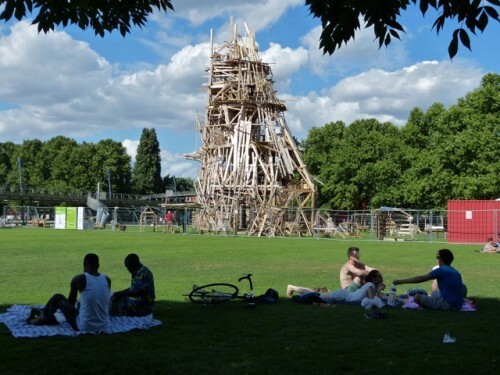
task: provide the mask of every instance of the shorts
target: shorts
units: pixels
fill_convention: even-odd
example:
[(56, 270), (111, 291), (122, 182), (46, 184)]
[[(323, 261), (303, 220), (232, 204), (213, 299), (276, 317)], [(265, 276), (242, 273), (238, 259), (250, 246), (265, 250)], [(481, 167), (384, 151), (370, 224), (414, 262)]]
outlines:
[[(462, 308), (451, 304), (442, 297), (439, 289), (432, 292), (430, 296), (424, 295), (420, 295), (420, 303), (422, 307), (435, 310), (459, 311)], [(465, 294), (467, 293), (467, 289), (465, 285), (463, 285), (463, 289)]]
[(118, 299), (111, 299), (110, 310), (110, 316), (145, 316), (153, 313), (154, 305), (143, 300), (134, 298), (127, 297), (123, 297)]
[(429, 296), (424, 295), (420, 295), (420, 305), (425, 308), (435, 310), (455, 311), (459, 311), (461, 309), (451, 304), (442, 297), (439, 291), (435, 291)]
[(352, 293), (360, 289), (361, 287), (361, 286), (357, 284), (354, 281), (345, 288), (346, 289), (351, 293)]

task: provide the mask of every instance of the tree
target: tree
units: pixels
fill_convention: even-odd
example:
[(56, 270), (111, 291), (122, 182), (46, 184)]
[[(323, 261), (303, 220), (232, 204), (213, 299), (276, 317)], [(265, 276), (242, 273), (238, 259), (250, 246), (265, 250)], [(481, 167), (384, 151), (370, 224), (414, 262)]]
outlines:
[(39, 157), (42, 163), (43, 167), (47, 169), (46, 173), (47, 179), (45, 183), (45, 187), (58, 191), (73, 189), (72, 182), (75, 171), (74, 165), (76, 161), (74, 159), (75, 153), (74, 151), (79, 147), (76, 141), (67, 137), (61, 136), (57, 136), (44, 143)]
[(331, 123), (319, 128), (313, 128), (304, 142), (304, 159), (310, 172), (321, 181), (319, 188), (319, 205), (325, 207), (348, 209), (358, 209), (366, 207), (376, 207), (395, 203), (397, 194), (395, 192), (401, 173), (401, 166), (402, 144), (399, 128), (389, 123), (381, 123), (373, 118), (365, 120), (358, 120), (346, 127), (342, 122)]
[[(0, 185), (7, 185), (16, 186), (17, 182), (15, 178), (17, 176), (16, 161), (15, 159), (20, 146), (15, 144), (12, 142), (6, 142), (4, 143), (0, 143)], [(14, 179), (11, 178), (14, 177)]]
[(374, 34), (379, 43), (379, 47), (387, 46), (392, 42), (393, 38), (400, 39), (399, 33), (405, 31), (398, 20), (401, 16), (401, 11), (406, 10), (411, 3), (419, 6), (421, 12), (424, 17), (429, 7), (434, 8), (439, 14), (435, 20), (433, 26), (437, 34), (443, 29), (446, 21), (456, 20), (461, 26), (454, 30), (448, 49), (448, 53), (451, 59), (457, 54), (459, 42), (470, 50), (470, 38), (467, 30), (474, 34), (485, 30), (490, 20), (500, 21), (498, 10), (500, 0), (360, 0), (305, 0), (313, 16), (321, 19), (323, 29), (320, 38), (320, 47), (325, 53), (332, 54), (343, 44), (355, 38), (356, 31), (360, 29), (360, 18), (364, 21), (366, 27), (373, 26)]
[(31, 23), (38, 26), (38, 31), (48, 32), (55, 29), (56, 25), (61, 25), (65, 27), (70, 23), (84, 30), (88, 27), (94, 30), (95, 34), (103, 37), (106, 31), (111, 32), (118, 29), (122, 36), (128, 34), (132, 25), (141, 27), (146, 24), (147, 18), (155, 9), (167, 11), (167, 9), (174, 10), (171, 0), (149, 0), (127, 1), (118, 0), (98, 1), (79, 0), (63, 1), (29, 0), (0, 0), (0, 7), (5, 4), (5, 8), (0, 14), (0, 20), (8, 21), (13, 17), (20, 20), (26, 17), (28, 12), (36, 16)]
[(111, 184), (111, 192), (121, 192), (126, 193), (130, 192), (130, 185), (132, 176), (131, 165), (131, 158), (127, 153), (126, 148), (119, 142), (108, 139), (99, 141), (96, 147), (96, 151), (93, 158), (96, 169), (96, 174), (100, 173), (99, 175), (105, 183), (104, 184), (109, 190), (107, 174), (109, 170), (109, 176)]
[(170, 189), (173, 190), (175, 186), (175, 191), (178, 192), (187, 191), (191, 191), (195, 190), (194, 186), (194, 182), (192, 178), (189, 178), (179, 177), (167, 175), (168, 176), (163, 177), (163, 189), (166, 190)]
[(500, 173), (500, 150), (497, 145), (500, 134), (500, 75), (491, 73), (484, 76), (480, 87), (459, 100), (457, 105), (450, 106), (442, 122), (448, 131), (448, 136), (441, 141), (440, 155), (443, 160), (443, 164), (453, 176), (452, 194), (454, 199), (494, 199), (500, 197), (500, 186), (498, 182)]
[(19, 146), (17, 157), (19, 157), (21, 161), (22, 177), (23, 186), (41, 186), (46, 177), (43, 167), (41, 168), (39, 156), (44, 144), (38, 139), (33, 140), (25, 140), (20, 148)]
[(155, 129), (148, 129), (144, 128), (142, 133), (137, 151), (136, 159), (133, 171), (132, 184), (135, 192), (142, 194), (152, 194), (161, 192), (163, 188), (161, 174), (161, 167), (160, 148)]
[(320, 180), (318, 201), (320, 206), (338, 209), (358, 209), (362, 207), (375, 208), (385, 205), (417, 209), (444, 208), (450, 199), (497, 199), (500, 195), (500, 185), (497, 180), (500, 173), (500, 150), (497, 145), (500, 134), (500, 75), (489, 73), (483, 77), (480, 87), (459, 100), (447, 110), (442, 103), (435, 103), (425, 112), (418, 108), (413, 109), (405, 126), (399, 128), (389, 123), (380, 123), (374, 119), (358, 120), (346, 127), (342, 122), (330, 123), (318, 128), (311, 129), (306, 140), (302, 142), (304, 149), (304, 159), (309, 171)]
[(341, 148), (346, 130), (346, 126), (342, 121), (328, 123), (321, 127), (314, 127), (309, 131), (307, 139), (301, 142), (301, 147), (303, 150), (304, 161), (307, 166), (308, 171), (319, 181), (318, 188), (318, 206), (336, 204), (331, 201), (335, 190), (335, 180), (331, 178), (336, 175), (337, 163), (337, 154)]

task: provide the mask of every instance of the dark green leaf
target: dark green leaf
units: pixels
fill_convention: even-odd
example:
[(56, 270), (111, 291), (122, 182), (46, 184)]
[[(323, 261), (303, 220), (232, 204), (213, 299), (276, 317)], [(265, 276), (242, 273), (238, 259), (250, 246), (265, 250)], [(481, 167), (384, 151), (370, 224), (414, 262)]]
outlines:
[(394, 37), (398, 39), (400, 39), (399, 35), (396, 31), (391, 29), (390, 32), (390, 34)]
[(387, 24), (389, 26), (400, 31), (404, 32), (404, 30), (403, 28), (398, 22), (394, 21), (388, 21)]
[(437, 18), (436, 19), (432, 27), (433, 29), (436, 28), (436, 31), (438, 35), (440, 31), (444, 26), (445, 21), (446, 17), (443, 15), (442, 15)]
[(500, 6), (500, 0), (485, 0), (488, 2), (497, 6)]
[(425, 15), (426, 11), (428, 10), (428, 6), (429, 4), (428, 0), (421, 0), (420, 3), (420, 9), (423, 15)]
[(454, 32), (453, 36), (448, 48), (448, 53), (451, 60), (457, 53), (458, 51), (458, 40), (456, 32)]
[(482, 12), (479, 18), (477, 23), (477, 27), (482, 31), (484, 31), (488, 23), (488, 17), (486, 13), (487, 12)]
[(5, 4), (5, 8), (1, 14), (0, 12), (0, 20), (4, 19), (5, 20), (7, 21), (10, 20), (15, 10), (14, 3), (9, 2)]
[(385, 38), (385, 39), (384, 43), (386, 47), (391, 43), (391, 37), (389, 33), (388, 33)]
[(492, 7), (488, 6), (485, 6), (484, 9), (489, 16), (498, 21), (499, 21), (499, 15), (497, 11)]
[(26, 14), (24, 3), (20, 2), (22, 3), (18, 3), (14, 13), (14, 15), (17, 20), (21, 20)]
[(465, 29), (458, 29), (460, 30), (459, 32), (460, 40), (462, 44), (463, 45), (470, 50), (471, 50), (470, 45), (470, 39)]

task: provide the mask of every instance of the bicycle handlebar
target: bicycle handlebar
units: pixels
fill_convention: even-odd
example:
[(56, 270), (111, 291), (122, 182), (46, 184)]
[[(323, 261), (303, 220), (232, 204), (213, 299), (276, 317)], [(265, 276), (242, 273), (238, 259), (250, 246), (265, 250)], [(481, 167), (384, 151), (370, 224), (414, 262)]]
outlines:
[(241, 282), (241, 280), (247, 279), (251, 280), (250, 279), (252, 275), (253, 274), (246, 274), (244, 275), (237, 280), (240, 282)]
[(238, 279), (238, 282), (240, 282), (245, 279), (247, 279), (248, 280), (250, 285), (250, 290), (252, 294), (253, 292), (253, 285), (252, 280), (251, 278), (252, 274), (247, 274), (243, 276)]

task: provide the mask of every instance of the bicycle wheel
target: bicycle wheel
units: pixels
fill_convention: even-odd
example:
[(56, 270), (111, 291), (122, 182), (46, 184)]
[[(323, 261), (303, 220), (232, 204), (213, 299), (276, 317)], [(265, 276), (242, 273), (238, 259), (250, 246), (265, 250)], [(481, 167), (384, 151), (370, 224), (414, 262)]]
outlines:
[(239, 290), (235, 285), (223, 283), (214, 283), (206, 285), (193, 289), (189, 295), (189, 298), (192, 302), (205, 305), (226, 302), (232, 299), (237, 296)]

